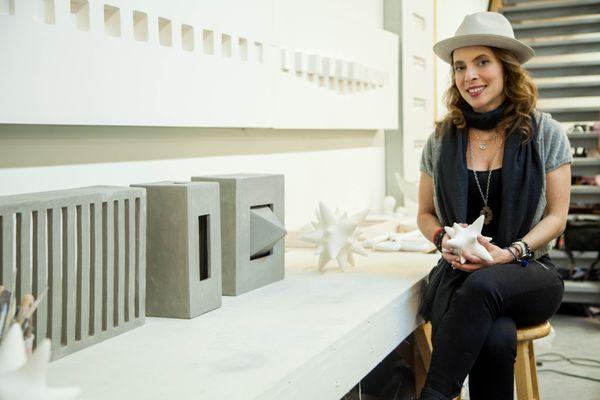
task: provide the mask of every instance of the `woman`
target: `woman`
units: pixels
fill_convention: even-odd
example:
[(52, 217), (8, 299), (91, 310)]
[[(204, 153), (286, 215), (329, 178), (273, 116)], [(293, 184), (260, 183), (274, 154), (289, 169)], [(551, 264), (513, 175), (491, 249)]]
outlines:
[[(516, 327), (539, 324), (549, 319), (560, 305), (564, 288), (562, 280), (547, 254), (550, 242), (564, 230), (569, 206), (571, 153), (568, 140), (561, 126), (548, 115), (535, 110), (536, 86), (521, 65), (533, 56), (533, 49), (515, 39), (509, 21), (499, 13), (481, 12), (465, 17), (455, 36), (435, 44), (433, 52), (452, 66), (452, 85), (445, 94), (449, 113), (437, 125), (424, 150), (421, 165), (418, 225), (423, 234), (431, 239), (443, 255), (430, 274), (420, 311), (424, 318), (432, 322), (433, 354), (421, 399), (451, 399), (458, 395), (468, 373), (471, 400), (513, 399)], [(494, 259), (485, 261), (465, 251), (462, 255), (468, 261), (461, 265), (458, 255), (446, 244), (448, 237), (442, 227), (458, 223), (471, 223), (481, 214), (486, 217), (479, 241)], [(491, 242), (482, 236), (492, 237)]]

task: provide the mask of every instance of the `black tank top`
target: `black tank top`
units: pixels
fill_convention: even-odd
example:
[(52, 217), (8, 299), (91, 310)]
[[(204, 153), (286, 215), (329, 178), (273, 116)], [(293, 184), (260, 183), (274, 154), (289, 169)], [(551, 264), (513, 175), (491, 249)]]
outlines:
[[(502, 183), (501, 175), (502, 169), (499, 168), (492, 171), (491, 179), (489, 188), (488, 205), (492, 210), (493, 216), (491, 222), (483, 226), (482, 235), (491, 237), (495, 240), (497, 234), (501, 211)], [(484, 202), (476, 183), (473, 170), (468, 169), (469, 180), (468, 187), (467, 210), (467, 223), (470, 224), (479, 217), (480, 212), (484, 205)], [(484, 195), (485, 196), (489, 171), (477, 171), (478, 180)]]

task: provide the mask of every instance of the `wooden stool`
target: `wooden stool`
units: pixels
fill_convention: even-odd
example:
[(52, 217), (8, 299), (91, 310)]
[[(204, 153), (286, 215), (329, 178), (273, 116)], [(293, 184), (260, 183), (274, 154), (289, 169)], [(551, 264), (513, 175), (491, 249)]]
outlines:
[(517, 355), (515, 365), (515, 378), (518, 400), (540, 400), (536, 364), (534, 351), (533, 340), (545, 337), (550, 333), (551, 327), (549, 321), (538, 325), (529, 327), (525, 327), (517, 329)]
[[(539, 392), (533, 340), (547, 336), (551, 328), (549, 321), (539, 325), (517, 329), (517, 355), (515, 365), (515, 378), (518, 400), (539, 400)], [(425, 382), (431, 359), (432, 348), (431, 337), (431, 324), (428, 322), (420, 325), (413, 333), (413, 338), (414, 342), (413, 349), (414, 362), (415, 384), (417, 397), (419, 397)], [(460, 395), (456, 399), (460, 400)]]

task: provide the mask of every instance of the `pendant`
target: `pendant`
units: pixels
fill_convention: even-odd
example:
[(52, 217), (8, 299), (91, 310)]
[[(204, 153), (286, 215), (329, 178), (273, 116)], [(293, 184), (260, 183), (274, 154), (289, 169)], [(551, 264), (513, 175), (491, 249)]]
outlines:
[(479, 147), (480, 150), (486, 150), (487, 148), (487, 144), (480, 144)]
[(484, 225), (488, 225), (492, 220), (493, 218), (493, 214), (492, 210), (489, 206), (485, 206), (481, 209), (480, 214), (480, 215), (484, 215)]

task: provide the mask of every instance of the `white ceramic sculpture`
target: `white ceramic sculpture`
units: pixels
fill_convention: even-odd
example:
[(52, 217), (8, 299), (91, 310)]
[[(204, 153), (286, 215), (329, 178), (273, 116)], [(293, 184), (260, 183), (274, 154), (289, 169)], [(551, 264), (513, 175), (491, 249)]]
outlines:
[(375, 250), (380, 251), (397, 251), (420, 252), (429, 252), (435, 249), (432, 243), (427, 240), (418, 229), (413, 231), (402, 233), (391, 233), (383, 234), (367, 240), (362, 244), (366, 247), (371, 247)]
[(79, 388), (49, 388), (46, 384), (46, 378), (47, 366), (50, 359), (50, 340), (44, 339), (39, 345), (31, 357), (27, 359), (25, 347), (21, 329), (18, 324), (13, 324), (0, 346), (0, 400), (64, 400), (76, 398), (81, 392)]
[(395, 172), (394, 175), (397, 183), (401, 191), (405, 198), (409, 200), (413, 203), (418, 203), (418, 183), (406, 181), (398, 172)]
[[(450, 238), (447, 242), (447, 246), (453, 248), (460, 259), (461, 264), (464, 264), (466, 260), (462, 255), (465, 250), (474, 255), (486, 261), (493, 261), (493, 259), (485, 247), (479, 243), (477, 239), (482, 230), (484, 220), (484, 216), (482, 215), (465, 228), (457, 223), (454, 223), (453, 227), (444, 227), (445, 231), (449, 234)], [(486, 236), (486, 239), (490, 240), (492, 239)]]
[(396, 200), (395, 197), (391, 196), (385, 196), (382, 202), (382, 210), (383, 214), (390, 215), (392, 215), (394, 212), (396, 204)]
[(368, 255), (358, 240), (358, 236), (360, 233), (357, 229), (358, 225), (363, 221), (369, 210), (364, 210), (352, 216), (348, 217), (346, 212), (342, 216), (338, 213), (334, 213), (322, 203), (319, 203), (319, 210), (316, 211), (317, 221), (312, 223), (315, 230), (304, 235), (302, 239), (316, 244), (316, 253), (319, 254), (319, 270), (322, 270), (330, 260), (335, 259), (342, 270), (349, 264), (354, 266), (353, 252), (361, 255)]
[(397, 171), (394, 175), (399, 188), (403, 195), (404, 205), (403, 207), (398, 207), (395, 214), (401, 215), (408, 219), (409, 218), (414, 220), (412, 225), (416, 225), (416, 216), (418, 212), (418, 196), (419, 186), (418, 182), (410, 182), (403, 178)]

